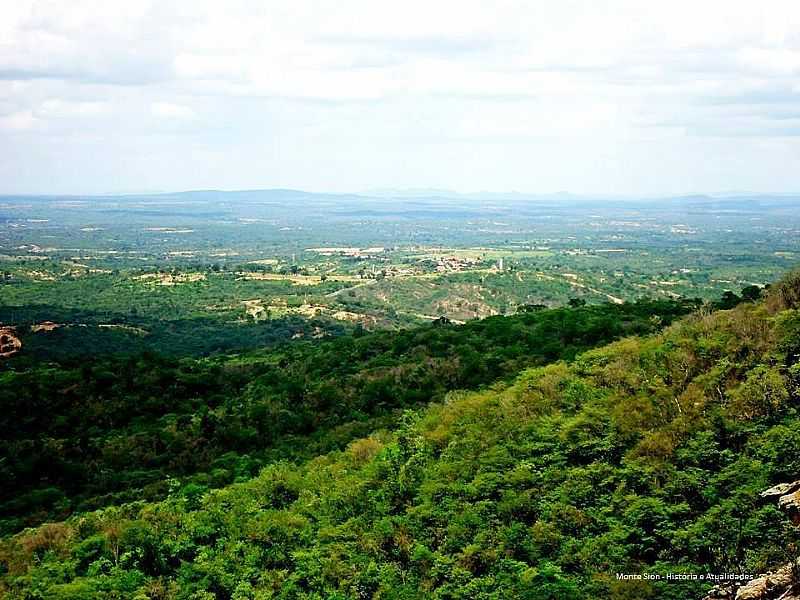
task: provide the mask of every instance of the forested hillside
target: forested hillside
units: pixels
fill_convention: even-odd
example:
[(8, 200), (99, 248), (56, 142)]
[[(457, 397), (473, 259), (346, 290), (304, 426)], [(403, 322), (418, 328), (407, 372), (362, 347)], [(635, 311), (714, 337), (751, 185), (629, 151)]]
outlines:
[(0, 533), (9, 533), (44, 520), (65, 518), (71, 513), (134, 500), (156, 500), (168, 495), (171, 478), (206, 489), (253, 477), (263, 465), (276, 458), (306, 458), (344, 445), (378, 427), (391, 427), (401, 409), (420, 406), (454, 389), (473, 389), (518, 372), (525, 367), (573, 357), (576, 353), (623, 336), (653, 331), (695, 308), (695, 304), (672, 301), (644, 302), (546, 310), (535, 307), (513, 317), (497, 317), (458, 326), (441, 321), (429, 326), (395, 332), (382, 332), (288, 344), (277, 349), (210, 359), (179, 359), (151, 354), (97, 357), (53, 363), (29, 362), (24, 353), (10, 362), (8, 371), (0, 373), (0, 475), (7, 484), (0, 489)]
[[(562, 338), (563, 351), (536, 355), (542, 340), (526, 347), (523, 327), (492, 337), (490, 324), (475, 325), (474, 334), (488, 357), (497, 355), (498, 372), (470, 381), (471, 369), (451, 368), (457, 387), (474, 387), (530, 363), (542, 362), (490, 387), (445, 394), (445, 372), (431, 367), (427, 380), (414, 379), (417, 367), (437, 364), (437, 342), (449, 353), (463, 344), (444, 343), (451, 330), (431, 328), (421, 361), (406, 370), (389, 357), (413, 356), (414, 338), (406, 338), (407, 355), (390, 345), (381, 348), (386, 364), (372, 363), (381, 353), (358, 354), (363, 340), (349, 340), (353, 347), (330, 365), (309, 351), (306, 357), (337, 400), (336, 407), (310, 404), (309, 415), (325, 415), (316, 422), (298, 421), (296, 433), (339, 420), (342, 402), (372, 382), (369, 368), (394, 370), (395, 385), (386, 389), (386, 406), (407, 407), (398, 422), (308, 460), (271, 462), (256, 478), (212, 491), (200, 484), (170, 485), (167, 498), (156, 502), (138, 501), (78, 515), (8, 537), (0, 550), (3, 592), (7, 598), (157, 598), (164, 599), (371, 598), (684, 599), (701, 597), (710, 584), (702, 581), (618, 581), (614, 573), (760, 572), (787, 561), (793, 531), (775, 506), (760, 501), (759, 491), (800, 474), (800, 276), (793, 275), (773, 287), (765, 300), (718, 311), (700, 310), (658, 333), (627, 338), (563, 361), (591, 341)], [(289, 407), (329, 395), (310, 393), (277, 393), (262, 420), (279, 424)], [(271, 397), (277, 371), (265, 371), (244, 389), (237, 410), (248, 415), (248, 398)], [(415, 389), (415, 380), (428, 394), (397, 396), (398, 389)], [(344, 415), (372, 412), (357, 399)], [(293, 367), (291, 351), (276, 364), (288, 374)], [(514, 339), (521, 346), (508, 357), (502, 353)], [(192, 430), (193, 418), (173, 431)], [(260, 420), (250, 415), (237, 428)]]

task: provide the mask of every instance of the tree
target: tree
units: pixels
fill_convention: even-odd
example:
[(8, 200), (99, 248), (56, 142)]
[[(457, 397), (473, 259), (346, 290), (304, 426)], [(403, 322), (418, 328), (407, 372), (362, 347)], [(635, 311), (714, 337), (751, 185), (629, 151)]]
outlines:
[(731, 309), (738, 305), (742, 300), (742, 299), (733, 292), (727, 289), (722, 295), (719, 301), (716, 303), (718, 308), (725, 310)]
[(441, 316), (432, 322), (435, 327), (443, 327), (451, 324), (452, 323), (450, 319), (445, 316)]
[(525, 304), (517, 307), (517, 313), (529, 313), (538, 312), (547, 308), (546, 305), (540, 304)]
[(742, 289), (741, 296), (744, 301), (750, 302), (754, 302), (760, 299), (762, 294), (762, 290), (759, 286), (755, 285), (749, 285)]

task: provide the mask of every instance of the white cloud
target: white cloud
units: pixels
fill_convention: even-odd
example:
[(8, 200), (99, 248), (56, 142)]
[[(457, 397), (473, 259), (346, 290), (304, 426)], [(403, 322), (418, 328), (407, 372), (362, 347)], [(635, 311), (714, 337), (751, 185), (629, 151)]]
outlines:
[(0, 129), (3, 129), (13, 131), (24, 131), (36, 129), (42, 125), (41, 121), (34, 116), (31, 110), (25, 110), (0, 117)]
[[(631, 187), (673, 181), (663, 164), (699, 173), (707, 162), (692, 159), (692, 139), (707, 138), (710, 145), (728, 136), (780, 140), (800, 135), (789, 108), (800, 102), (800, 3), (788, 0), (681, 0), (645, 3), (638, 0), (546, 2), (499, 0), (491, 5), (475, 0), (411, 0), (401, 3), (348, 0), (327, 4), (306, 0), (196, 0), (111, 2), (98, 0), (0, 0), (0, 128), (15, 135), (0, 140), (0, 152), (21, 163), (39, 160), (49, 140), (58, 143), (65, 161), (87, 150), (88, 139), (119, 140), (119, 152), (133, 152), (133, 139), (167, 144), (171, 152), (235, 162), (233, 186), (275, 184), (340, 189), (390, 185), (459, 186), (463, 181), (484, 188), (507, 188), (512, 175), (519, 189), (575, 189), (569, 173), (585, 173), (581, 160), (597, 166), (593, 154), (650, 170), (651, 177), (631, 177)], [(514, 164), (500, 154), (505, 143), (549, 166), (535, 176), (519, 162), (520, 173), (460, 167), (480, 158)], [(154, 187), (191, 187), (200, 183), (154, 168)], [(772, 160), (797, 173), (798, 156), (789, 145), (775, 144)], [(619, 186), (620, 178), (590, 168), (592, 178), (579, 184), (597, 190)], [(645, 141), (658, 154), (677, 157), (669, 163), (641, 156)], [(113, 181), (137, 181), (123, 171), (130, 158), (115, 163)], [(557, 141), (571, 164), (555, 163), (559, 154), (541, 145)], [(707, 185), (734, 186), (715, 169)], [(756, 150), (747, 140), (736, 140), (742, 157)], [(758, 179), (737, 167), (728, 177)], [(403, 181), (362, 181), (366, 177), (401, 177)], [(55, 177), (18, 182), (22, 187)], [(400, 173), (387, 166), (404, 164)]]
[(800, 74), (800, 48), (793, 50), (785, 48), (750, 48), (743, 49), (736, 54), (741, 64), (761, 73), (773, 73), (779, 75), (787, 75)]
[(95, 101), (73, 101), (54, 98), (43, 101), (37, 111), (37, 115), (43, 118), (59, 118), (82, 117), (89, 117), (107, 114), (110, 108), (107, 102)]
[(154, 116), (167, 119), (191, 119), (196, 117), (195, 111), (191, 108), (187, 106), (168, 102), (153, 102), (151, 105), (151, 111)]

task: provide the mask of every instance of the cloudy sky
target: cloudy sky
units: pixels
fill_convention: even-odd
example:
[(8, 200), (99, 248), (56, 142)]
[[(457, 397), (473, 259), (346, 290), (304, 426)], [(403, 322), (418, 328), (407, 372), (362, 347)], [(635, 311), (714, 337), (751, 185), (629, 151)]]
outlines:
[(99, 2), (0, 0), (0, 192), (84, 193), (282, 187), (332, 191), (432, 187), (460, 190), (645, 194), (737, 191), (800, 192), (800, 3), (796, 0), (586, 1), (354, 0), (169, 1), (107, 0)]

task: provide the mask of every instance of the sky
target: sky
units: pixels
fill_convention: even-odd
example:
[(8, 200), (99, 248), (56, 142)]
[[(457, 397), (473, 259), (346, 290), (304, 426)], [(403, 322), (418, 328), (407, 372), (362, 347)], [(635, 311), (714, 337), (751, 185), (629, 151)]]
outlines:
[(643, 195), (733, 192), (800, 192), (800, 3), (796, 0), (547, 1), (387, 0), (65, 1), (0, 0), (0, 193), (116, 193), (202, 189), (298, 188), (312, 191), (355, 192), (379, 188), (440, 188), (461, 191)]

